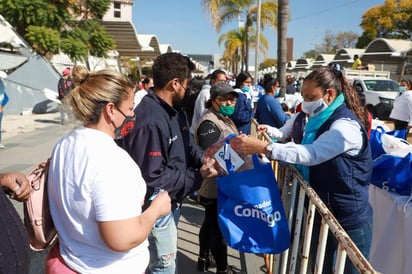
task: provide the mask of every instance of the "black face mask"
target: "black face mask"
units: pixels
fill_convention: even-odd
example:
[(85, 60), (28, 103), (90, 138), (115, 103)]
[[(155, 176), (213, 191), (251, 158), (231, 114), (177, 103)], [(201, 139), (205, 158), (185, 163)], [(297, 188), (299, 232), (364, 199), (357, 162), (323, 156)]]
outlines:
[(122, 123), (119, 127), (116, 127), (113, 122), (112, 122), (115, 128), (115, 138), (116, 140), (121, 139), (130, 133), (133, 129), (135, 125), (135, 116), (128, 116), (123, 113), (120, 109), (118, 109), (119, 111), (125, 118)]
[[(179, 109), (183, 108), (184, 105), (187, 101), (190, 96), (190, 89), (188, 88), (186, 88), (185, 91), (183, 98), (179, 98), (179, 97), (176, 91), (174, 93), (173, 102), (173, 106), (175, 109)], [(183, 87), (183, 85), (179, 83), (182, 87)]]

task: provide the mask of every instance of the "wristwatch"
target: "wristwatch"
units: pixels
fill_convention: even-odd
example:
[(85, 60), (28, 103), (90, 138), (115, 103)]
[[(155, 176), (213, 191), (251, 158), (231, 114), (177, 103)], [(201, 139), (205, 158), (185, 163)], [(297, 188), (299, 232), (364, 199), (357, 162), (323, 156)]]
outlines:
[(271, 143), (268, 143), (266, 147), (266, 154), (265, 154), (268, 159), (271, 159), (272, 155), (272, 152), (273, 148)]

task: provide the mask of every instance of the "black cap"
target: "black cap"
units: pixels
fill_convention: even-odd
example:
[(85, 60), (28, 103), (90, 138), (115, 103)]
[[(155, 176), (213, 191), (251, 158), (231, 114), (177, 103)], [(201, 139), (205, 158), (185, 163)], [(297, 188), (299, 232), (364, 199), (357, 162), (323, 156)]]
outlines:
[(238, 96), (237, 92), (233, 89), (231, 85), (225, 82), (218, 82), (211, 86), (210, 93), (210, 98), (214, 98), (218, 96), (224, 96), (230, 93), (232, 93)]

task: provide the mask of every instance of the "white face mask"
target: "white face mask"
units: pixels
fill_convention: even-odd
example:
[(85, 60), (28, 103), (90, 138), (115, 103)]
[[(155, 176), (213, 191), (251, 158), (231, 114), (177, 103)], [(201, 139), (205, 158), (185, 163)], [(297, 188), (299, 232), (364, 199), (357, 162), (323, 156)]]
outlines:
[(311, 117), (315, 117), (325, 109), (328, 107), (328, 106), (323, 99), (324, 98), (321, 98), (315, 101), (309, 101), (311, 102), (303, 101), (302, 104), (302, 111), (309, 115)]

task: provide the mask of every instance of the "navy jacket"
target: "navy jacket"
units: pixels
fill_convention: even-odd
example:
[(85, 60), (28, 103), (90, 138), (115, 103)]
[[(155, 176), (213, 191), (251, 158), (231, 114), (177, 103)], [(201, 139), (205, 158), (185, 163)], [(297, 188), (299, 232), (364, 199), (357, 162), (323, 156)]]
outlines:
[(136, 124), (134, 130), (122, 140), (122, 145), (136, 162), (140, 168), (148, 187), (146, 199), (152, 194), (155, 188), (161, 188), (169, 192), (174, 206), (183, 200), (187, 194), (199, 189), (202, 179), (199, 169), (202, 164), (203, 150), (194, 144), (186, 114), (183, 110), (177, 110), (171, 107), (161, 99), (151, 90), (142, 100), (135, 110), (136, 120)]
[(345, 104), (336, 109), (332, 115), (320, 128), (317, 133), (317, 138), (324, 132), (328, 130), (333, 122), (344, 117), (349, 118), (358, 122), (362, 128), (359, 134), (363, 135), (363, 145), (358, 155), (352, 156), (345, 153), (341, 154), (334, 158), (321, 164), (310, 167), (310, 184), (340, 223), (344, 229), (353, 229), (361, 226), (364, 222), (369, 220), (372, 216), (372, 208), (368, 200), (368, 192), (373, 163), (366, 131), (353, 112), (348, 109)]
[(239, 92), (238, 94), (239, 96), (236, 103), (235, 107), (235, 111), (229, 118), (234, 122), (237, 127), (238, 131), (242, 131), (242, 133), (249, 135), (251, 131), (251, 120), (253, 117), (253, 112), (250, 101), (245, 94)]

